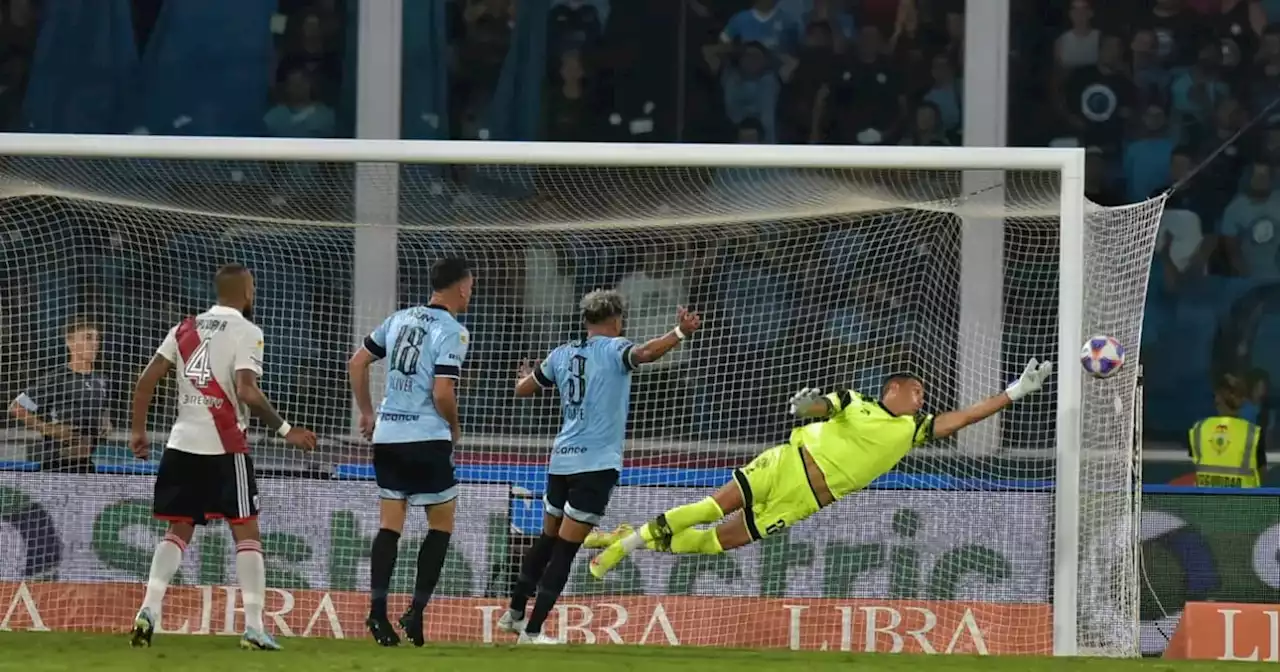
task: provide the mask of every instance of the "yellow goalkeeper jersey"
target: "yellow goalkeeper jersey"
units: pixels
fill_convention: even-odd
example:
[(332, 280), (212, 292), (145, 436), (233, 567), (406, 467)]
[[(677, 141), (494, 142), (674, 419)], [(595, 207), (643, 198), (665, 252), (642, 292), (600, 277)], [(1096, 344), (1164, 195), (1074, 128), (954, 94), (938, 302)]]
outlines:
[(876, 478), (892, 469), (911, 449), (930, 440), (933, 432), (933, 416), (922, 412), (912, 416), (898, 416), (891, 413), (877, 400), (852, 391), (841, 391), (824, 397), (832, 404), (833, 412), (827, 420), (808, 424), (792, 431), (791, 444), (804, 446), (824, 475), (831, 494), (837, 499), (867, 486)]

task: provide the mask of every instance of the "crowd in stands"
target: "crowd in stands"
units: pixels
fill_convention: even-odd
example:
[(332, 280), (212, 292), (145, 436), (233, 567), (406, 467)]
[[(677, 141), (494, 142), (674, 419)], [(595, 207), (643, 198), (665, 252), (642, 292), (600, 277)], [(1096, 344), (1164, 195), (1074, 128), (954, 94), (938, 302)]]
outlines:
[[(793, 143), (942, 146), (963, 144), (964, 0), (698, 0), (614, 3), (609, 0), (417, 0), (404, 3), (403, 137), (572, 141)], [(1156, 406), (1167, 400), (1170, 418), (1186, 411), (1189, 386), (1212, 396), (1208, 373), (1224, 367), (1210, 358), (1219, 308), (1197, 302), (1203, 294), (1244, 296), (1280, 271), (1280, 0), (1016, 0), (1011, 3), (1010, 143), (1087, 147), (1087, 196), (1110, 207), (1145, 200), (1196, 172), (1169, 203), (1153, 270), (1146, 343), (1156, 352), (1198, 318), (1204, 367), (1149, 376)], [(3, 130), (299, 137), (351, 137), (354, 127), (356, 12), (351, 0), (239, 0), (222, 8), (159, 0), (101, 0), (100, 4), (33, 0), (0, 0), (0, 126)], [(712, 251), (670, 247), (667, 259), (648, 259), (643, 251), (654, 242), (630, 237), (478, 251), (441, 235), (406, 236), (401, 252), (401, 299), (414, 302), (425, 289), (417, 261), (459, 247), (482, 263), (474, 332), (503, 335), (477, 339), (477, 363), (495, 383), (477, 412), (504, 413), (505, 353), (528, 354), (572, 330), (572, 315), (548, 310), (596, 284), (639, 284), (674, 301), (713, 294), (743, 324), (710, 346), (721, 364), (745, 350), (754, 366), (792, 365), (776, 357), (791, 330), (806, 328), (813, 305), (825, 310), (815, 327), (843, 360), (869, 339), (895, 347), (904, 324), (877, 323), (896, 299), (873, 283), (856, 297), (824, 295), (793, 271), (873, 275), (885, 269), (845, 269), (863, 258), (851, 237), (817, 246), (763, 228), (728, 239), (739, 259), (699, 262)], [(288, 383), (276, 390), (321, 415), (307, 421), (337, 430), (347, 424), (341, 365), (350, 337), (349, 279), (329, 287), (330, 277), (351, 277), (351, 254), (340, 244), (318, 245), (308, 272), (292, 268), (282, 252), (308, 245), (292, 232), (268, 241), (208, 230), (146, 244), (94, 232), (91, 215), (41, 222), (47, 241), (73, 231), (78, 253), (117, 270), (24, 280), (33, 313), (4, 334), (49, 334), (48, 343), (18, 345), (7, 351), (54, 362), (61, 320), (91, 301), (121, 306), (130, 317), (104, 316), (107, 362), (143, 360), (156, 336), (124, 325), (162, 326), (200, 294), (198, 279), (216, 260), (197, 238), (247, 255), (285, 288), (274, 295), (264, 280), (264, 325)], [(754, 395), (676, 376), (658, 377), (673, 404), (738, 395), (739, 406), (765, 406), (771, 389)], [(703, 410), (690, 427), (726, 438), (753, 438), (761, 427)], [(93, 36), (86, 26), (132, 16), (127, 44)], [(761, 317), (769, 295), (808, 297), (786, 319)], [(546, 326), (533, 343), (511, 343), (520, 326), (516, 303)], [(141, 272), (160, 301), (132, 301), (137, 289), (111, 284)], [(8, 250), (5, 271), (13, 277), (40, 264)], [(6, 369), (2, 387), (16, 393), (30, 376)], [(702, 277), (665, 284), (652, 276), (674, 270)], [(880, 364), (834, 374), (872, 380)], [(1151, 430), (1177, 436), (1186, 428), (1156, 420)], [(495, 415), (483, 419), (498, 433), (511, 421)], [(228, 47), (196, 35), (236, 36)], [(1265, 371), (1272, 356), (1259, 350), (1257, 365)], [(34, 297), (63, 297), (52, 309)], [(131, 366), (118, 364), (121, 390)], [(472, 181), (454, 191), (486, 191)], [(306, 314), (304, 328), (282, 322)], [(98, 89), (76, 92), (90, 77)], [(78, 38), (86, 49), (64, 48)]]

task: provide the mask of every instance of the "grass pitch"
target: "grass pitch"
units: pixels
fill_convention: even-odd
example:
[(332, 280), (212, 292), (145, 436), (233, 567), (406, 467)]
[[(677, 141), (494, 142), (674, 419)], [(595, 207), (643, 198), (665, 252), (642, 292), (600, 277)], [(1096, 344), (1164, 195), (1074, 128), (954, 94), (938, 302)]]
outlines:
[(281, 652), (241, 651), (233, 637), (157, 636), (152, 649), (130, 649), (126, 634), (0, 633), (0, 670), (23, 672), (274, 672), (404, 672), (613, 672), (617, 671), (688, 672), (731, 670), (738, 672), (774, 672), (834, 670), (871, 670), (893, 672), (1131, 672), (1227, 670), (1231, 672), (1278, 669), (1269, 664), (1165, 661), (1156, 659), (1134, 660), (851, 654), (815, 652), (717, 650), (708, 648), (651, 648), (608, 646), (537, 648), (443, 646), (380, 648), (365, 640), (283, 639)]

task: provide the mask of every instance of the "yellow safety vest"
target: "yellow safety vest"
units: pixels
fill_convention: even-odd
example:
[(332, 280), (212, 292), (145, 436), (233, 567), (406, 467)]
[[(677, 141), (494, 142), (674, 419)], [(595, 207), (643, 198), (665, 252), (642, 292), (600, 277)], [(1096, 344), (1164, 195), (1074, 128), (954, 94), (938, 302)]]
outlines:
[(1261, 485), (1261, 473), (1257, 466), (1257, 449), (1260, 436), (1260, 427), (1250, 422), (1236, 417), (1214, 416), (1196, 423), (1188, 433), (1193, 460), (1196, 466), (1196, 485), (1203, 487), (1222, 487), (1255, 488)]

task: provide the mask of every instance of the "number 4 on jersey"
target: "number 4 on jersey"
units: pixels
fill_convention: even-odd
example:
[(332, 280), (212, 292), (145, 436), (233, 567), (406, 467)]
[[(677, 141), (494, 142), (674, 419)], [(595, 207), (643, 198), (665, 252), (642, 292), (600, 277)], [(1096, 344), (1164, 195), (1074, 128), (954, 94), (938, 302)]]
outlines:
[(204, 340), (192, 354), (191, 358), (186, 361), (183, 374), (198, 388), (205, 386), (213, 379), (214, 375), (209, 359), (208, 346), (208, 341)]

